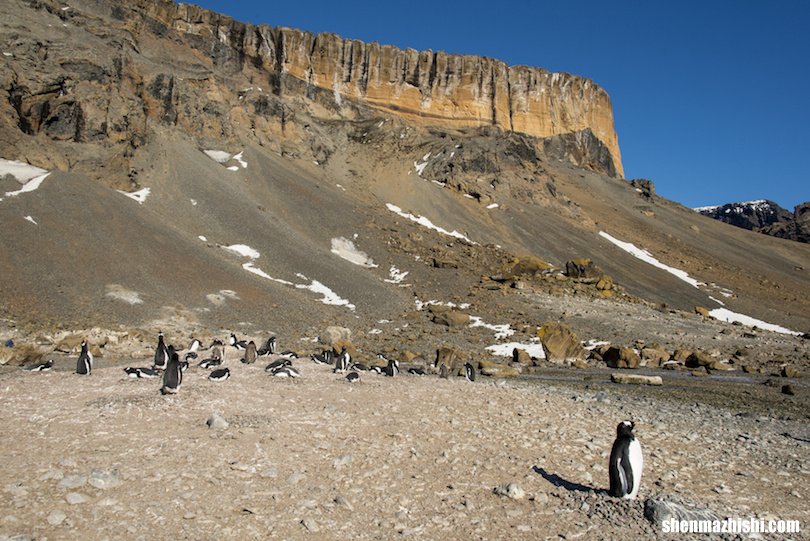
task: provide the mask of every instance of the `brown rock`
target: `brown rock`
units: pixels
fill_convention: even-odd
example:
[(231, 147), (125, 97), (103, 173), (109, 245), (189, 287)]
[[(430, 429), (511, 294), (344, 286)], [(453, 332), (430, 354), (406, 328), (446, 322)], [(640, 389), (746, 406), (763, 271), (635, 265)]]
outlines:
[(465, 353), (457, 349), (445, 346), (441, 346), (436, 351), (436, 358), (435, 365), (440, 366), (443, 364), (447, 366), (451, 374), (456, 373), (463, 365), (467, 357)]
[(697, 350), (699, 351), (692, 352), (686, 360), (686, 366), (690, 368), (695, 368), (703, 366), (708, 367), (716, 360), (704, 352)]
[(709, 311), (707, 308), (700, 306), (696, 306), (694, 309), (695, 313), (702, 316), (703, 317), (709, 317)]
[(781, 391), (783, 394), (790, 395), (792, 396), (796, 394), (795, 387), (791, 384), (786, 384), (782, 386)]
[(596, 285), (597, 289), (604, 292), (613, 289), (613, 281), (611, 277), (607, 275), (603, 275), (599, 280)]
[(671, 359), (680, 363), (685, 363), (688, 358), (692, 355), (692, 351), (690, 350), (679, 348), (674, 351)]
[(478, 367), (481, 374), (485, 376), (501, 378), (510, 378), (518, 376), (520, 374), (519, 370), (505, 364), (481, 360)]
[(781, 373), (781, 377), (792, 378), (801, 378), (801, 373), (795, 366), (787, 365), (782, 368)]
[(561, 323), (551, 322), (545, 324), (538, 330), (537, 335), (540, 339), (546, 358), (549, 362), (560, 363), (568, 361), (573, 361), (577, 359), (584, 359), (588, 352), (581, 346), (581, 342), (579, 338), (570, 327)]
[(451, 327), (459, 327), (468, 325), (470, 320), (469, 315), (453, 310), (450, 310), (434, 314), (433, 319), (434, 323)]
[(603, 272), (589, 259), (574, 259), (566, 262), (566, 275), (571, 278), (599, 280), (603, 275)]
[(546, 262), (539, 258), (532, 256), (525, 256), (517, 259), (509, 272), (511, 275), (516, 276), (526, 274), (532, 275), (544, 271), (552, 269), (554, 266)]
[(615, 383), (649, 385), (659, 386), (663, 384), (663, 379), (659, 376), (647, 376), (634, 374), (612, 373), (611, 376), (611, 381)]
[(638, 368), (640, 363), (640, 359), (633, 349), (625, 347), (612, 346), (604, 353), (603, 358), (608, 367), (615, 368)]
[(656, 346), (646, 347), (641, 350), (641, 358), (646, 366), (651, 367), (658, 367), (671, 358), (670, 357), (669, 353), (660, 346), (654, 345)]
[(709, 374), (708, 370), (704, 366), (699, 368), (691, 371), (691, 375), (697, 377), (708, 376)]
[(532, 365), (533, 363), (531, 357), (527, 351), (519, 348), (514, 348), (512, 354), (513, 362), (518, 363), (522, 365)]
[(726, 362), (717, 360), (713, 362), (707, 367), (712, 371), (731, 371), (736, 370), (734, 366)]

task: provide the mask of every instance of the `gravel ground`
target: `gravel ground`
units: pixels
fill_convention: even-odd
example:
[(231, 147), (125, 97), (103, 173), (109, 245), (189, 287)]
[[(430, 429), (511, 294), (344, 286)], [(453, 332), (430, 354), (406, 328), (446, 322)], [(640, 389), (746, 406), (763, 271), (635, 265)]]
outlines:
[[(4, 467), (0, 469), (0, 537), (22, 535), (37, 539), (391, 539), (407, 536), (418, 539), (652, 539), (662, 535), (643, 515), (644, 499), (660, 494), (675, 495), (721, 516), (794, 518), (808, 524), (806, 499), (810, 437), (806, 416), (755, 411), (699, 402), (706, 389), (677, 391), (603, 384), (585, 377), (580, 384), (546, 380), (476, 381), (409, 376), (393, 378), (364, 374), (362, 383), (350, 384), (327, 368), (300, 359), (301, 379), (280, 380), (265, 374), (262, 365), (245, 366), (231, 360), (232, 378), (222, 383), (208, 382), (204, 369), (190, 368), (178, 396), (160, 396), (158, 380), (129, 380), (119, 366), (99, 368), (88, 378), (65, 372), (0, 374)], [(633, 418), (646, 457), (639, 500), (622, 502), (606, 496), (607, 461), (617, 422)], [(205, 421), (216, 411), (230, 424), (226, 429), (208, 429)], [(495, 494), (492, 489), (510, 483), (518, 484), (517, 499)], [(741, 394), (752, 385), (729, 382)]]

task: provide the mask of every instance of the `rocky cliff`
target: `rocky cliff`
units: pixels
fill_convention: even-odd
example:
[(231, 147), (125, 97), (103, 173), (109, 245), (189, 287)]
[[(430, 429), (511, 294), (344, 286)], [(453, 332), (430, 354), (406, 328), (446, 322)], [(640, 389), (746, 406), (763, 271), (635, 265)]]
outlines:
[(618, 140), (614, 127), (611, 102), (606, 92), (588, 79), (564, 73), (552, 73), (540, 68), (508, 65), (500, 61), (483, 57), (406, 49), (342, 38), (334, 34), (314, 34), (294, 29), (246, 24), (196, 6), (164, 0), (136, 0), (139, 11), (166, 27), (200, 38), (200, 45), (213, 55), (217, 47), (228, 47), (233, 53), (234, 64), (250, 63), (267, 71), (276, 94), (300, 93), (311, 98), (316, 91), (329, 92), (339, 110), (346, 101), (356, 101), (420, 124), (459, 128), (490, 126), (543, 138), (589, 130), (608, 150), (616, 175), (623, 176)]
[(741, 228), (759, 232), (768, 235), (806, 243), (810, 243), (810, 201), (794, 207), (793, 214), (772, 201), (766, 200), (757, 200), (745, 202), (731, 203), (719, 206), (698, 207), (694, 210), (706, 216)]

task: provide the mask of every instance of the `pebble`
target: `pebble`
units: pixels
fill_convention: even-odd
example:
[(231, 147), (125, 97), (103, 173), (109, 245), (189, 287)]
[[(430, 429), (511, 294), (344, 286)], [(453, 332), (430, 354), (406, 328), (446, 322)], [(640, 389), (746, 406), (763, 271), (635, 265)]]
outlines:
[(525, 493), (521, 487), (515, 483), (507, 483), (509, 484), (500, 485), (493, 490), (494, 493), (501, 496), (505, 496), (511, 499), (521, 499), (525, 497)]
[(68, 504), (75, 505), (84, 503), (87, 501), (87, 497), (80, 493), (76, 492), (69, 492), (65, 497)]
[(321, 530), (318, 525), (313, 518), (306, 518), (301, 521), (301, 523), (309, 532), (313, 533), (317, 533)]
[(116, 487), (122, 484), (122, 483), (118, 475), (118, 471), (114, 469), (112, 470), (93, 470), (90, 475), (88, 481), (91, 486), (103, 490)]
[(260, 477), (265, 478), (276, 478), (278, 474), (277, 469), (275, 466), (269, 466), (260, 472)]
[(87, 483), (87, 477), (78, 475), (69, 475), (62, 478), (58, 485), (59, 488), (73, 489), (83, 486)]
[(54, 510), (48, 515), (47, 519), (48, 523), (54, 526), (60, 525), (66, 518), (65, 513), (59, 510)]
[(220, 415), (217, 413), (213, 413), (206, 421), (207, 426), (211, 429), (226, 429), (229, 427), (229, 423)]

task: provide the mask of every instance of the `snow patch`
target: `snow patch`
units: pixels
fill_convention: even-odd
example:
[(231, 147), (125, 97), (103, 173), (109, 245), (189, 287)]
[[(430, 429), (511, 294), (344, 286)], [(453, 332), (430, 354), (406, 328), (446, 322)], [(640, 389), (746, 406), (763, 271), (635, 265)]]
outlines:
[(252, 261), (243, 264), (242, 267), (247, 271), (269, 280), (286, 285), (291, 286), (296, 285), (291, 282), (281, 279), (275, 278), (266, 273), (262, 270), (254, 266)]
[(235, 244), (228, 246), (224, 246), (224, 248), (231, 251), (243, 256), (248, 257), (252, 259), (256, 259), (260, 257), (260, 253), (254, 249), (246, 245), (242, 244)]
[(416, 310), (421, 310), (425, 307), (433, 305), (442, 306), (446, 306), (451, 308), (455, 308), (466, 309), (470, 307), (470, 303), (462, 303), (458, 305), (452, 302), (443, 302), (436, 300), (430, 300), (423, 302), (415, 297), (414, 299), (416, 306)]
[(718, 308), (713, 310), (709, 311), (709, 315), (719, 320), (731, 323), (736, 322), (749, 326), (755, 326), (761, 329), (767, 330), (783, 334), (787, 334), (797, 336), (803, 334), (777, 325), (768, 323), (743, 314), (736, 313), (724, 308)]
[(132, 305), (141, 304), (144, 302), (140, 297), (140, 293), (127, 289), (120, 285), (116, 284), (110, 284), (106, 286), (106, 296)]
[(20, 184), (24, 184), (34, 178), (42, 176), (48, 173), (47, 170), (31, 165), (27, 163), (4, 159), (0, 159), (0, 178), (9, 175), (13, 176)]
[(513, 351), (516, 348), (525, 350), (532, 357), (539, 359), (545, 359), (545, 354), (541, 344), (537, 343), (528, 343), (510, 342), (508, 343), (496, 344), (485, 347), (486, 350), (491, 352), (494, 356), (512, 357)]
[(247, 162), (243, 159), (243, 152), (245, 151), (240, 151), (240, 152), (232, 157), (232, 159), (238, 162), (238, 163), (241, 167), (246, 169), (248, 166)]
[(478, 244), (456, 230), (450, 231), (435, 225), (426, 217), (414, 215), (410, 213), (403, 212), (401, 208), (393, 204), (387, 203), (386, 206), (389, 210), (397, 214), (402, 217), (443, 234), (449, 236), (465, 240), (470, 243), (476, 245)]
[(382, 334), (383, 331), (381, 329), (373, 328), (374, 329), (370, 329), (367, 333), (373, 335)]
[(34, 218), (32, 216), (28, 215), (29, 216), (25, 216), (24, 219), (34, 224), (34, 225), (38, 225), (38, 224)]
[(356, 265), (368, 268), (374, 268), (378, 267), (368, 255), (357, 248), (352, 241), (343, 237), (331, 238), (331, 252), (336, 255)]
[(514, 334), (515, 330), (508, 324), (490, 324), (483, 321), (481, 317), (475, 316), (470, 316), (471, 324), (468, 326), (473, 327), (483, 327), (492, 330), (496, 332), (495, 339), (502, 339)]
[(217, 150), (204, 150), (203, 152), (212, 159), (217, 162), (223, 164), (227, 162), (231, 159), (232, 155), (228, 152)]
[(116, 190), (120, 193), (136, 201), (142, 205), (151, 192), (151, 188), (147, 187), (142, 189), (135, 192), (127, 192), (120, 190)]
[(342, 298), (329, 288), (317, 280), (311, 280), (302, 274), (298, 273), (297, 276), (304, 280), (310, 280), (310, 284), (295, 284), (295, 287), (299, 289), (307, 289), (323, 296), (319, 301), (328, 305), (345, 306), (354, 312), (356, 306), (347, 300)]
[(499, 204), (497, 203), (493, 203), (486, 206), (486, 209), (494, 209), (499, 207)]
[(207, 237), (206, 237), (202, 235), (198, 236), (198, 239), (204, 242), (207, 242)]
[(598, 347), (605, 345), (609, 345), (611, 342), (592, 339), (584, 343), (583, 344), (583, 348), (590, 351)]
[(618, 240), (604, 231), (600, 231), (599, 235), (635, 257), (649, 264), (666, 271), (696, 288), (704, 284), (691, 277), (684, 271), (666, 265), (660, 262), (647, 251), (639, 248), (632, 244)]
[(389, 270), (389, 279), (384, 279), (384, 281), (389, 283), (400, 284), (405, 278), (409, 273), (409, 271), (400, 271), (397, 267), (392, 265)]
[(421, 162), (414, 161), (414, 167), (418, 175), (421, 177), (425, 168), (428, 163), (431, 153), (432, 152), (428, 152), (428, 153), (424, 155)]

